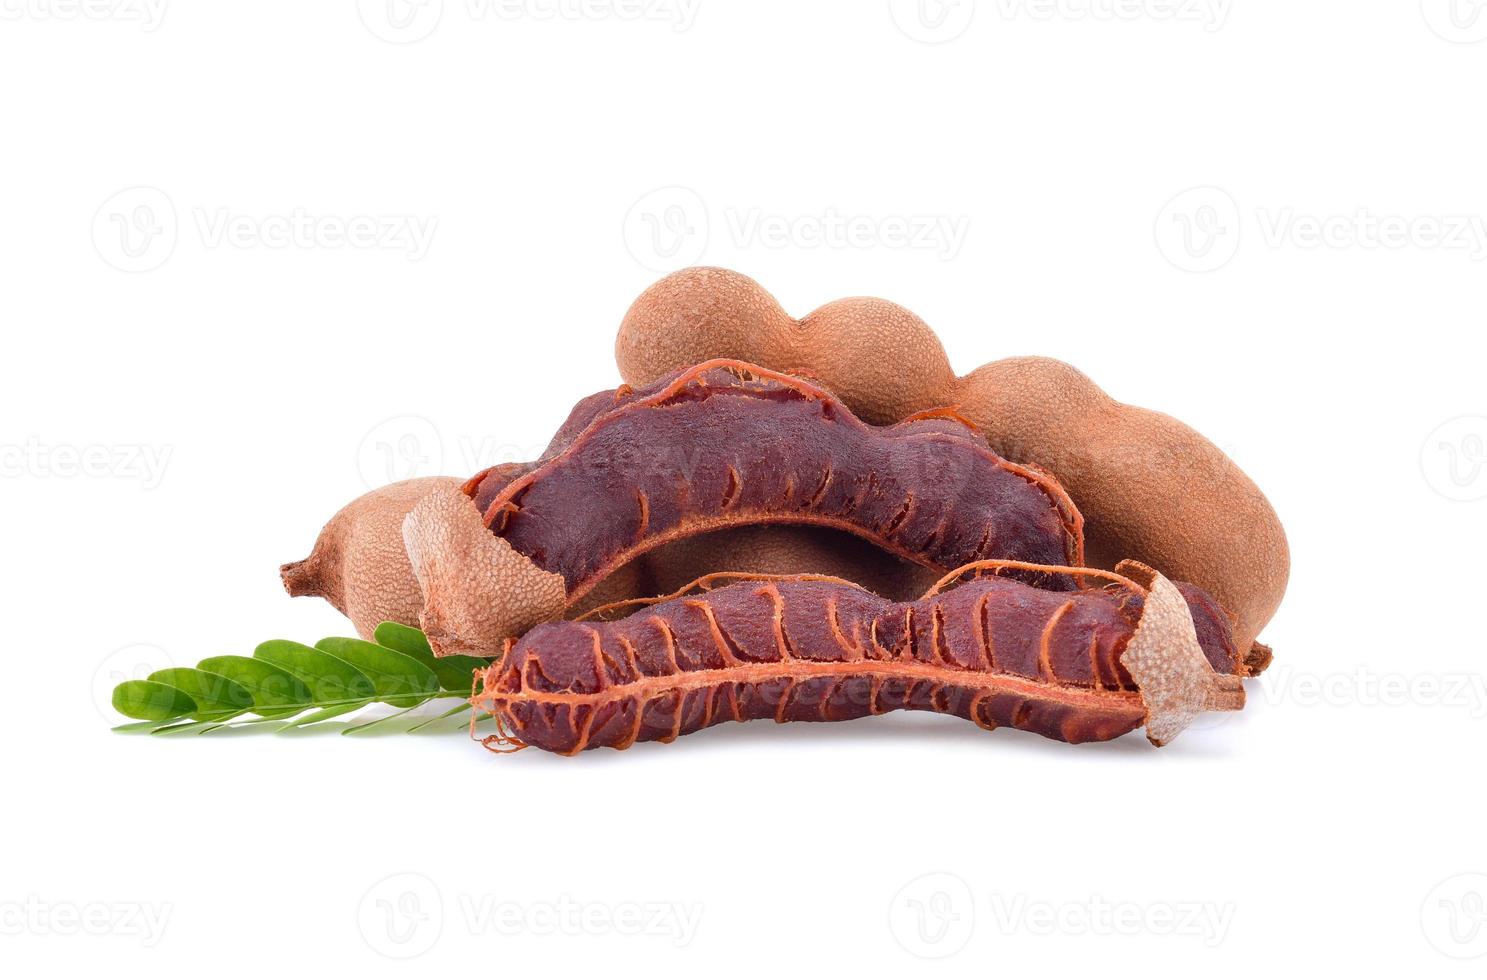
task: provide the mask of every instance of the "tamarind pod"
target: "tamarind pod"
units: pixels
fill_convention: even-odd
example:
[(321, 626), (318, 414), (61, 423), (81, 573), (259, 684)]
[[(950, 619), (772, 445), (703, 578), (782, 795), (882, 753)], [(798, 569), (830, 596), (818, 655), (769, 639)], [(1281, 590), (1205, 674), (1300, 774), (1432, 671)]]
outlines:
[[(893, 603), (845, 581), (819, 576), (783, 576), (751, 581), (716, 575), (728, 584), (697, 594), (643, 602), (621, 620), (548, 623), (509, 643), (502, 659), (486, 671), (474, 707), (494, 714), (503, 733), (486, 741), (505, 747), (533, 746), (567, 755), (598, 746), (623, 749), (639, 741), (667, 741), (726, 720), (838, 721), (903, 709), (954, 714), (989, 729), (1007, 726), (1070, 742), (1107, 740), (1144, 725), (1153, 744), (1169, 742), (1202, 710), (1236, 710), (1244, 704), (1239, 678), (1216, 674), (1199, 642), (1186, 601), (1174, 584), (1140, 563), (1124, 562), (1117, 573), (1088, 571), (1112, 584), (1073, 591), (1046, 590), (1002, 575), (976, 578), (909, 603)], [(1023, 563), (989, 561), (971, 565), (1018, 571)]]
[[(420, 622), (437, 652), (494, 655), (505, 639), (564, 614), (615, 571), (658, 546), (722, 528), (773, 523), (826, 526), (858, 535), (892, 555), (940, 571), (986, 557), (1017, 559), (1036, 566), (1080, 564), (1082, 557), (1081, 517), (1057, 483), (1046, 474), (998, 458), (972, 429), (952, 418), (933, 417), (880, 428), (864, 424), (824, 390), (799, 379), (729, 360), (695, 365), (642, 391), (616, 393), (613, 409), (600, 413), (559, 453), (513, 479), (507, 470), (478, 473), (457, 493), (441, 492), (418, 503), (405, 521), (405, 544), (426, 600)], [(1048, 584), (1070, 589), (1075, 582), (1059, 572)], [(1044, 571), (1019, 572), (1039, 581)]]
[[(889, 598), (913, 598), (937, 578), (939, 573), (888, 555), (860, 538), (826, 528), (759, 525), (719, 530), (671, 542), (620, 567), (564, 613), (575, 617), (600, 604), (672, 591), (708, 573), (727, 569), (755, 573), (825, 573), (847, 578)], [(343, 508), (322, 531), (309, 558), (280, 566), (281, 578), (290, 596), (322, 596), (351, 618), (359, 635), (369, 639), (378, 624), (387, 620), (417, 627), (424, 596), (412, 569), (403, 540), (402, 528), (408, 509), (431, 489), (454, 489), (464, 482), (461, 478), (443, 477), (406, 481), (366, 493)], [(535, 464), (505, 464), (513, 477)], [(666, 573), (656, 578), (653, 565)]]
[(724, 269), (691, 267), (665, 277), (641, 293), (624, 317), (616, 339), (616, 358), (625, 382), (645, 385), (684, 366), (714, 357), (731, 357), (814, 378), (867, 421), (881, 425), (940, 406), (951, 406), (978, 426), (993, 449), (1006, 458), (1043, 465), (1056, 476), (1085, 515), (1090, 563), (1103, 567), (1129, 556), (1208, 590), (1234, 619), (1234, 641), (1256, 671), (1269, 662), (1269, 649), (1254, 642), (1281, 602), (1289, 574), (1289, 550), (1280, 520), (1260, 490), (1224, 453), (1194, 430), (1169, 416), (1117, 402), (1072, 366), (1047, 358), (1016, 358), (993, 362), (957, 378), (934, 332), (911, 312), (882, 300), (861, 297), (834, 301), (795, 321), (750, 277)]
[[(413, 572), (403, 538), (403, 522), (413, 505), (433, 490), (462, 486), (465, 478), (442, 476), (399, 481), (367, 492), (338, 510), (320, 531), (308, 558), (280, 565), (280, 578), (290, 597), (322, 597), (351, 620), (360, 637), (371, 639), (376, 626), (385, 620), (417, 627), (424, 602), (422, 590)], [(482, 471), (483, 485), (490, 494), (564, 450), (594, 419), (626, 402), (634, 392), (628, 385), (591, 394), (579, 401), (536, 461), (504, 463)], [(574, 606), (575, 614), (594, 604), (655, 593), (649, 571), (641, 562), (616, 572), (585, 601)], [(744, 561), (744, 570), (781, 571), (777, 559), (798, 552), (797, 544), (778, 532), (772, 536), (756, 535), (767, 546), (741, 549), (746, 560), (757, 554), (763, 564)], [(707, 557), (685, 540), (668, 547), (687, 550), (683, 565), (692, 570)], [(865, 558), (859, 571), (867, 576), (883, 558), (879, 553), (871, 563)], [(828, 561), (825, 567), (840, 568), (842, 563)], [(670, 579), (668, 592), (682, 582)], [(815, 549), (829, 559), (829, 549)], [(681, 581), (698, 577), (700, 570)]]
[[(1198, 647), (1217, 674), (1248, 676), (1251, 672), (1244, 658), (1238, 655), (1232, 640), (1231, 619), (1204, 590), (1189, 583), (1172, 583), (1185, 603), (1194, 626)], [(582, 614), (569, 617), (576, 620), (593, 619), (610, 622), (640, 607), (666, 601), (699, 588), (713, 587), (715, 583), (736, 580), (827, 581), (865, 587), (859, 581), (828, 573), (764, 573), (745, 571), (724, 571), (705, 574), (678, 588), (653, 596), (634, 595), (616, 598), (606, 603), (596, 603)], [(918, 598), (928, 598), (941, 592), (946, 586), (967, 575), (1001, 574), (1025, 569), (1025, 563), (1002, 560), (988, 560), (969, 564), (920, 588)], [(1130, 620), (1139, 620), (1144, 604), (1144, 593), (1127, 588), (1110, 594)], [(1111, 576), (1108, 572), (1080, 569), (1044, 569), (1049, 572), (1062, 571), (1085, 576)], [(868, 590), (887, 599), (881, 589)], [(1132, 567), (1145, 567), (1131, 562)]]
[[(457, 487), (466, 481), (452, 477), (432, 477), (405, 481), (367, 492), (342, 508), (322, 529), (308, 558), (280, 566), (281, 578), (290, 596), (322, 596), (351, 618), (359, 634), (367, 639), (382, 620), (418, 626), (424, 598), (403, 543), (403, 521), (414, 504), (431, 490)], [(652, 574), (651, 555), (644, 555), (610, 575), (566, 612), (575, 615), (604, 602), (668, 591), (719, 567), (725, 559), (729, 569), (762, 572), (829, 572), (847, 577), (893, 598), (914, 596), (939, 574), (885, 554), (860, 539), (825, 528), (754, 526), (715, 531), (663, 545), (653, 554), (657, 566), (666, 572), (659, 581)], [(631, 388), (605, 390), (579, 400), (537, 461), (499, 464), (483, 471), (482, 489), (489, 495), (563, 451), (596, 418), (623, 405), (635, 396)]]
[(322, 529), (308, 558), (280, 566), (281, 580), (290, 596), (322, 596), (351, 620), (361, 638), (370, 639), (377, 625), (386, 620), (415, 626), (424, 601), (407, 556), (402, 536), (402, 522), (419, 499), (436, 489), (455, 490), (461, 481), (452, 477), (429, 477), (403, 481), (369, 492), (338, 511)]

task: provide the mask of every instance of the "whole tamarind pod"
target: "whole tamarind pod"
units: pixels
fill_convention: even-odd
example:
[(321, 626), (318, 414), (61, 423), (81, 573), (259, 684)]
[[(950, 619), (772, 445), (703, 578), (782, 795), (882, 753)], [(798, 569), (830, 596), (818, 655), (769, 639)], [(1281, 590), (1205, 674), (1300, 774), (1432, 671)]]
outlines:
[(455, 490), (462, 481), (453, 477), (427, 477), (398, 482), (365, 494), (337, 512), (322, 529), (308, 558), (280, 566), (282, 583), (291, 596), (322, 596), (351, 620), (360, 636), (370, 640), (377, 625), (386, 620), (415, 626), (424, 601), (406, 554), (401, 528), (406, 515), (421, 498), (437, 489)]
[[(656, 547), (719, 529), (760, 524), (812, 525), (853, 533), (893, 556), (942, 572), (967, 562), (995, 556), (1045, 566), (1082, 564), (1081, 518), (1056, 481), (1037, 469), (1009, 463), (992, 452), (973, 428), (951, 416), (923, 417), (880, 428), (865, 424), (829, 393), (801, 379), (735, 361), (719, 360), (693, 366), (642, 390), (621, 390), (563, 450), (518, 476), (506, 468), (477, 474), (458, 491), (442, 490), (419, 501), (404, 523), (405, 545), (426, 602), (419, 621), (437, 652), (494, 656), (505, 640), (539, 623), (562, 617), (616, 570)], [(1049, 585), (1075, 587), (1066, 573), (1053, 573)], [(1019, 572), (1035, 579), (1047, 572)]]
[(1269, 660), (1269, 650), (1254, 641), (1280, 604), (1289, 575), (1289, 550), (1280, 521), (1261, 491), (1223, 452), (1194, 430), (1167, 415), (1116, 402), (1074, 367), (1048, 358), (1015, 358), (988, 364), (958, 379), (930, 328), (906, 310), (881, 300), (856, 297), (829, 303), (797, 322), (760, 285), (742, 274), (715, 268), (691, 268), (667, 276), (642, 293), (623, 318), (616, 341), (616, 357), (625, 382), (639, 386), (708, 357), (731, 356), (780, 371), (808, 373), (867, 421), (882, 425), (937, 406), (952, 406), (980, 428), (991, 446), (1004, 457), (1049, 468), (1085, 515), (1091, 563), (1103, 567), (1128, 556), (1208, 589), (1234, 618), (1235, 638), (1257, 671)]
[(913, 313), (886, 300), (864, 297), (837, 300), (796, 322), (769, 293), (747, 276), (721, 268), (693, 267), (666, 276), (641, 293), (624, 317), (615, 345), (622, 378), (631, 385), (644, 385), (686, 366), (717, 358), (730, 358), (817, 378), (866, 422), (888, 425), (916, 412), (946, 404), (942, 396), (956, 378), (933, 331)]
[[(998, 575), (973, 579), (913, 602), (893, 603), (843, 580), (799, 575), (741, 582), (734, 576), (713, 577), (731, 583), (701, 594), (657, 599), (614, 621), (548, 623), (509, 643), (503, 657), (486, 672), (474, 706), (495, 716), (501, 733), (484, 741), (499, 750), (532, 746), (569, 755), (598, 746), (624, 749), (640, 741), (668, 741), (724, 721), (839, 721), (903, 709), (955, 714), (987, 729), (1008, 726), (1072, 743), (1112, 739), (1143, 725), (1154, 745), (1169, 742), (1203, 710), (1238, 710), (1245, 700), (1240, 678), (1214, 671), (1233, 651), (1202, 648), (1188, 603), (1175, 585), (1140, 563), (1123, 562), (1116, 573), (1088, 572), (1110, 582), (1104, 587), (1060, 592)], [(1017, 570), (1019, 562), (979, 562), (970, 569)]]

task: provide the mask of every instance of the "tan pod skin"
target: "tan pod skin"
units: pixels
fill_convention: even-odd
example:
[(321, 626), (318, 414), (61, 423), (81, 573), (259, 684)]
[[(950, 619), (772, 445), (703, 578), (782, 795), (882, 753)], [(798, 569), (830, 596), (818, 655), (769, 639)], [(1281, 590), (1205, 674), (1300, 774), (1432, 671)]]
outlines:
[[(425, 599), (419, 622), (431, 645), (441, 655), (468, 653), (490, 657), (495, 638), (518, 635), (540, 623), (561, 617), (568, 603), (563, 576), (542, 570), (503, 539), (488, 531), (474, 502), (457, 487), (439, 489), (421, 499), (404, 520), (403, 536), (411, 566)], [(472, 647), (472, 638), (483, 641)]]
[(417, 626), (424, 600), (406, 554), (402, 531), (403, 520), (416, 503), (434, 490), (459, 488), (462, 480), (452, 477), (428, 477), (394, 483), (363, 495), (338, 511), (322, 529), (308, 558), (280, 566), (281, 579), (290, 596), (321, 596), (351, 620), (361, 638), (371, 639), (376, 626), (385, 620)]
[(1121, 557), (1132, 558), (1210, 591), (1232, 615), (1239, 649), (1255, 648), (1249, 663), (1256, 672), (1269, 661), (1269, 650), (1254, 642), (1281, 602), (1289, 574), (1289, 550), (1278, 516), (1255, 484), (1209, 440), (1171, 416), (1114, 401), (1075, 367), (1050, 358), (1020, 357), (990, 363), (963, 377), (956, 377), (934, 332), (909, 311), (881, 299), (853, 298), (834, 301), (796, 321), (760, 285), (739, 273), (713, 268), (690, 268), (665, 277), (644, 292), (625, 315), (616, 340), (616, 357), (625, 382), (639, 387), (689, 364), (719, 357), (737, 358), (817, 380), (868, 422), (883, 424), (941, 406), (952, 406), (981, 429), (998, 455), (1051, 470), (1085, 516), (1089, 564), (1108, 568)]

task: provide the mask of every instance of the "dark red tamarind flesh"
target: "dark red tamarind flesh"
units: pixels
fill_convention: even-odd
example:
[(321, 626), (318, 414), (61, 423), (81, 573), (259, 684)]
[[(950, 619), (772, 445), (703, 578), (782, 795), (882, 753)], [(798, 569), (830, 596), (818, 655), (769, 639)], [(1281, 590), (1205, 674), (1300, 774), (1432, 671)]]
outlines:
[[(474, 706), (494, 714), (506, 735), (486, 740), (568, 754), (599, 747), (623, 749), (639, 741), (667, 741), (728, 720), (839, 721), (899, 710), (927, 710), (963, 717), (986, 729), (1007, 726), (1071, 743), (1113, 739), (1143, 724), (1144, 701), (1120, 659), (1141, 618), (1144, 594), (1130, 582), (1069, 591), (1042, 589), (1003, 575), (976, 578), (912, 602), (892, 602), (844, 581), (804, 575), (740, 581), (697, 594), (615, 606), (639, 608), (615, 621), (564, 621), (540, 625), (512, 644), (488, 672)], [(1226, 614), (1199, 588), (1181, 585), (1205, 659), (1218, 674), (1240, 673)]]
[[(1082, 565), (1082, 519), (1057, 482), (1040, 471), (1010, 463), (991, 451), (977, 431), (947, 412), (879, 428), (862, 422), (831, 394), (803, 380), (734, 361), (711, 361), (668, 377), (645, 389), (600, 393), (581, 402), (537, 465), (497, 467), (478, 474), (465, 485), (489, 528), (543, 570), (562, 574), (572, 603), (626, 561), (667, 541), (730, 526), (769, 523), (818, 525), (849, 531), (900, 557), (943, 572), (980, 559), (1001, 558), (1049, 566)], [(1014, 572), (1042, 585), (1070, 589), (1078, 583), (1064, 574)]]

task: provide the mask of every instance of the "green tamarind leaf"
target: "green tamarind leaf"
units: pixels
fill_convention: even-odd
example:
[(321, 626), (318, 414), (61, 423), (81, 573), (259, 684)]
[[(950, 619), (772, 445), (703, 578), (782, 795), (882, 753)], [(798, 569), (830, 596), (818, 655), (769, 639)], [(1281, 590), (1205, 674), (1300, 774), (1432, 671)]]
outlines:
[(399, 721), (406, 722), (406, 716), (416, 711), (428, 702), (424, 700), (410, 707), (403, 708), (393, 713), (388, 715), (352, 725), (343, 730), (341, 734), (348, 735), (379, 733), (384, 730), (397, 728)]
[(343, 660), (325, 651), (289, 640), (271, 640), (258, 645), (252, 657), (282, 669), (301, 681), (310, 690), (312, 706), (330, 703), (345, 704), (356, 702), (358, 706), (368, 703), (376, 697), (376, 690), (372, 681), (360, 670)]
[(463, 702), (450, 708), (437, 716), (421, 722), (407, 729), (408, 734), (415, 733), (429, 728), (456, 715), (468, 716), (472, 709), (468, 702)]
[(212, 720), (199, 722), (188, 719), (183, 721), (161, 724), (151, 729), (150, 734), (159, 736), (172, 735), (188, 735), (199, 734), (216, 727), (220, 727), (223, 722)]
[(374, 641), (381, 645), (421, 660), (425, 658), (429, 660), (435, 659), (432, 649), (425, 634), (420, 630), (397, 622), (385, 621), (376, 626), (373, 637)]
[(250, 710), (254, 704), (252, 695), (246, 688), (227, 677), (191, 667), (174, 667), (158, 670), (148, 676), (148, 680), (168, 685), (185, 693), (198, 705), (193, 717), (200, 721), (220, 720)]
[(197, 703), (184, 692), (168, 684), (147, 680), (128, 680), (117, 685), (112, 694), (112, 704), (115, 709), (127, 717), (155, 722), (196, 714)]
[(195, 667), (168, 668), (151, 674), (147, 679), (122, 682), (113, 692), (114, 708), (135, 722), (115, 726), (114, 731), (174, 735), (192, 735), (224, 730), (248, 730), (265, 724), (275, 731), (291, 731), (358, 710), (376, 701), (402, 710), (342, 729), (347, 734), (395, 729), (413, 731), (469, 709), (465, 702), (409, 727), (398, 720), (428, 702), (448, 698), (468, 699), (475, 673), (489, 667), (490, 661), (474, 657), (435, 658), (425, 636), (415, 628), (384, 622), (374, 634), (377, 642), (348, 638), (328, 637), (313, 647), (287, 640), (271, 640), (257, 646), (252, 657), (228, 655), (205, 658)]
[(482, 658), (461, 655), (435, 657), (423, 631), (399, 623), (383, 622), (373, 631), (377, 644), (415, 658), (433, 670), (438, 677), (440, 689), (467, 699), (471, 693), (474, 671), (488, 668), (491, 662)]
[(311, 693), (308, 687), (291, 673), (266, 661), (241, 656), (225, 655), (202, 660), (198, 665), (199, 669), (229, 678), (249, 691), (253, 700), (253, 712), (264, 718), (280, 718), (304, 710), (311, 702)]
[(149, 733), (165, 724), (172, 724), (182, 721), (190, 721), (188, 717), (180, 716), (162, 721), (152, 720), (137, 721), (115, 726), (110, 730), (117, 733), (134, 734)]
[(359, 703), (333, 705), (321, 708), (309, 714), (294, 719), (274, 729), (277, 734), (291, 731), (324, 721), (356, 710), (371, 702), (364, 701)]
[(365, 640), (336, 637), (319, 640), (317, 648), (350, 664), (367, 676), (374, 686), (376, 699), (396, 707), (412, 707), (439, 693), (439, 680), (433, 669), (410, 656)]

